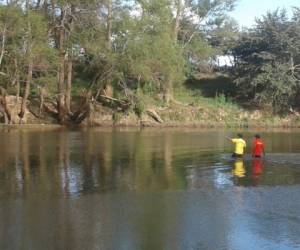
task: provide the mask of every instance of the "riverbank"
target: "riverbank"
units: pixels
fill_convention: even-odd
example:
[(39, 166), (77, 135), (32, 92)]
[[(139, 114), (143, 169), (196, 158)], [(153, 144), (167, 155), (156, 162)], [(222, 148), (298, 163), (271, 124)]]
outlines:
[[(84, 116), (80, 122), (73, 122), (72, 118), (64, 125), (71, 126), (91, 127), (89, 126), (114, 127), (186, 127), (190, 128), (194, 127), (199, 128), (243, 128), (247, 127), (260, 128), (296, 128), (300, 127), (300, 114), (292, 110), (284, 116), (274, 115), (270, 109), (255, 109), (249, 110), (234, 102), (223, 94), (216, 94), (215, 97), (205, 97), (193, 90), (183, 89), (174, 93), (174, 99), (167, 104), (163, 102), (155, 96), (151, 96), (139, 93), (138, 101), (125, 110), (106, 102), (94, 101), (86, 105), (86, 109), (83, 114)], [(17, 127), (21, 124), (27, 126), (42, 126), (59, 127), (56, 110), (55, 102), (46, 102), (42, 105), (35, 99), (28, 103), (25, 115), (21, 122), (18, 116), (19, 108), (22, 101), (20, 97), (17, 102), (15, 96), (8, 96), (6, 99), (6, 109), (2, 108), (2, 115), (1, 122), (8, 124), (13, 127)], [(78, 111), (73, 110), (73, 116)], [(11, 122), (6, 122), (9, 116)]]
[[(124, 112), (119, 112), (98, 103), (93, 105), (93, 111), (81, 124), (67, 124), (64, 126), (95, 127), (143, 127), (166, 128), (178, 127), (195, 128), (283, 128), (300, 128), (300, 116), (297, 114), (290, 114), (284, 117), (270, 115), (270, 113), (259, 110), (249, 111), (235, 105), (223, 105), (221, 104), (208, 106), (204, 106), (181, 104), (177, 102), (170, 105), (171, 106), (157, 107), (153, 106), (144, 108), (146, 109), (139, 117), (134, 111)], [(9, 127), (17, 128), (22, 125), (22, 127), (41, 128), (57, 128), (61, 127), (54, 119), (50, 120), (48, 116), (45, 120), (37, 117), (30, 113), (32, 119), (28, 119), (26, 123), (20, 124), (10, 124)]]
[(98, 104), (93, 107), (93, 113), (86, 119), (82, 125), (87, 126), (121, 126), (128, 127), (132, 126), (151, 127), (188, 127), (211, 128), (243, 128), (247, 127), (260, 128), (296, 128), (300, 127), (300, 114), (294, 110), (284, 116), (276, 115), (269, 109), (254, 109), (250, 110), (234, 102), (223, 94), (218, 94), (214, 97), (205, 97), (198, 93), (195, 94), (195, 90), (190, 90), (184, 89), (174, 93), (174, 99), (167, 106), (156, 98), (145, 95), (140, 95), (141, 101), (138, 112), (134, 109), (124, 112), (118, 112), (102, 105)]
[[(109, 119), (106, 115), (105, 121), (101, 118), (88, 120), (80, 126), (94, 126), (129, 127), (153, 127), (162, 128), (166, 127), (211, 128), (287, 128), (300, 128), (300, 122), (299, 117), (295, 115), (291, 115), (284, 117), (275, 116), (271, 117), (264, 115), (259, 111), (255, 111), (251, 112), (247, 111), (242, 111), (239, 113), (233, 114), (223, 109), (216, 111), (206, 110), (202, 108), (190, 108), (174, 109), (170, 108), (162, 109), (153, 109), (152, 107), (151, 112), (155, 111), (156, 115), (161, 118), (161, 122), (159, 122), (151, 115), (145, 114), (140, 118), (133, 113), (118, 115), (118, 120), (112, 115)], [(200, 120), (197, 116), (201, 116)]]

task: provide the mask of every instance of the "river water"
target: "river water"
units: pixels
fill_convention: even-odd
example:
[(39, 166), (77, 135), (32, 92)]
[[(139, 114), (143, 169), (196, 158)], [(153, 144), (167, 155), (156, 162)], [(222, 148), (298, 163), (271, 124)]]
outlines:
[[(227, 130), (153, 129), (140, 130), (130, 129), (84, 129), (80, 130), (56, 129), (24, 129), (1, 129), (0, 137), (0, 249), (124, 249), (128, 250), (145, 249), (153, 250), (168, 249), (244, 249), (300, 249), (300, 131), (294, 130), (270, 131), (259, 131), (267, 144), (267, 157), (262, 160), (254, 160), (247, 154), (243, 160), (234, 161), (230, 157), (232, 146), (224, 137), (235, 135), (237, 131)], [(243, 131), (249, 146), (255, 131)]]

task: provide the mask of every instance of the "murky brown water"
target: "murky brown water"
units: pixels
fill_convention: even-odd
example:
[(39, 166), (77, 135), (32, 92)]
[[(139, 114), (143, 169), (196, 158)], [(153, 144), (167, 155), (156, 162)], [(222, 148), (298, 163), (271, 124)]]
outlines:
[[(1, 129), (0, 137), (0, 249), (150, 249), (237, 249), (300, 249), (300, 131), (260, 131), (266, 142), (268, 155), (264, 160), (253, 160), (247, 155), (244, 160), (233, 161), (230, 157), (231, 145), (223, 138), (236, 132), (223, 130), (199, 130), (171, 129), (129, 130), (91, 129), (84, 130), (48, 129)], [(255, 131), (248, 131), (244, 133), (249, 145)]]

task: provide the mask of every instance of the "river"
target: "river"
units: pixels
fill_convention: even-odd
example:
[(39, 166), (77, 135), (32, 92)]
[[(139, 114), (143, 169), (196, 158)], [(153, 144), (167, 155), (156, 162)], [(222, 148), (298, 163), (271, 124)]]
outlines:
[[(42, 127), (38, 129), (23, 128), (19, 129), (1, 128), (0, 136), (0, 249), (106, 249), (111, 250), (209, 249), (251, 250), (256, 249), (300, 249), (300, 130), (261, 130), (260, 133), (268, 146), (266, 159), (254, 160), (247, 154), (243, 160), (233, 161), (230, 156), (232, 146), (224, 136), (234, 136), (237, 131), (231, 130), (159, 129), (106, 129), (102, 128), (88, 129), (48, 129)], [(257, 131), (243, 131), (248, 144), (247, 152), (249, 155), (252, 138)]]

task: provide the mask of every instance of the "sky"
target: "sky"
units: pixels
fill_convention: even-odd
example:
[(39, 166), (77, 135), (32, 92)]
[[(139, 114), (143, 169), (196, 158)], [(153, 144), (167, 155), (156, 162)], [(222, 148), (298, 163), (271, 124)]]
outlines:
[(292, 11), (292, 6), (300, 7), (300, 0), (236, 0), (239, 2), (237, 2), (235, 10), (231, 13), (231, 16), (237, 20), (241, 27), (242, 26), (251, 27), (255, 22), (255, 17), (260, 17), (265, 14), (269, 11), (273, 11), (277, 9), (278, 8), (282, 8), (284, 7), (290, 14)]

